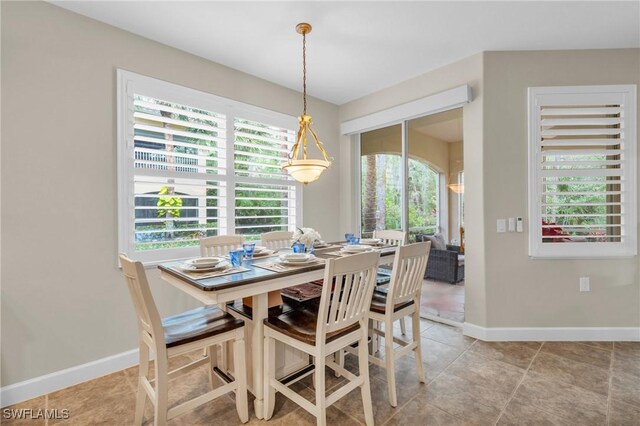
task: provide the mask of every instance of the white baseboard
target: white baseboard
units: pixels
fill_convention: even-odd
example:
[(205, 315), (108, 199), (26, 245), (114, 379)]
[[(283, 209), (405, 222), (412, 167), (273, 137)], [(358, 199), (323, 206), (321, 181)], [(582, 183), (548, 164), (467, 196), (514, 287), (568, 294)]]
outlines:
[(73, 367), (17, 383), (0, 388), (0, 407), (5, 407), (11, 405), (96, 378), (131, 367), (139, 363), (138, 354), (138, 349), (128, 351), (118, 354)]
[(486, 341), (640, 341), (640, 327), (551, 327), (517, 328), (483, 327), (468, 323), (463, 323), (463, 332), (465, 335)]

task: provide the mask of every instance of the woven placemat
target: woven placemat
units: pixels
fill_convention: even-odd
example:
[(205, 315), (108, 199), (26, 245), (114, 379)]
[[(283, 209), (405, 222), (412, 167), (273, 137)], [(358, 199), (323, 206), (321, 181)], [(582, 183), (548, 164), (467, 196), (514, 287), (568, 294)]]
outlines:
[(279, 272), (294, 271), (300, 269), (325, 263), (324, 259), (317, 258), (317, 260), (313, 262), (306, 263), (299, 266), (295, 265), (286, 265), (279, 262), (268, 262), (256, 264), (253, 264), (254, 267), (258, 267), (275, 272)]
[(245, 272), (249, 271), (249, 269), (242, 267), (235, 268), (231, 267), (218, 271), (205, 271), (207, 272), (188, 271), (184, 270), (179, 267), (172, 267), (172, 269), (195, 280), (212, 278), (217, 277), (233, 274)]

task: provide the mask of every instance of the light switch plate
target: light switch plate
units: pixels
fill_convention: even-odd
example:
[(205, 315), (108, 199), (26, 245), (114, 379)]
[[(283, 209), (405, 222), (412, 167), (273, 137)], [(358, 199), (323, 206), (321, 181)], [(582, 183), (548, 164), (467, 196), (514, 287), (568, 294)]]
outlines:
[(523, 218), (521, 217), (517, 217), (516, 220), (516, 230), (518, 233), (522, 233), (523, 231)]
[(508, 219), (508, 231), (511, 232), (515, 232), (516, 230), (516, 222), (515, 218), (511, 217), (509, 218)]
[(579, 282), (580, 292), (589, 292), (590, 290), (590, 278), (588, 277), (580, 277)]
[(506, 232), (506, 220), (504, 219), (497, 219), (497, 231), (498, 233), (502, 233)]

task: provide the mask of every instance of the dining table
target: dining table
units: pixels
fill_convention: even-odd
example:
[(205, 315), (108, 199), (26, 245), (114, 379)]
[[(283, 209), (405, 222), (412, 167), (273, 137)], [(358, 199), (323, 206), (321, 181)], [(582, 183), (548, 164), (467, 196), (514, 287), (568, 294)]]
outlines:
[[(238, 270), (224, 275), (198, 279), (180, 269), (181, 261), (172, 261), (159, 264), (160, 277), (166, 282), (208, 306), (214, 305), (225, 306), (229, 303), (251, 297), (252, 307), (253, 327), (251, 333), (252, 354), (247, 354), (251, 360), (252, 382), (248, 385), (255, 397), (254, 404), (255, 415), (261, 420), (264, 415), (263, 395), (264, 341), (263, 321), (268, 317), (268, 293), (323, 279), (326, 259), (337, 258), (346, 255), (340, 251), (346, 242), (329, 243), (328, 248), (316, 249), (314, 254), (319, 261), (293, 268), (281, 268), (272, 267), (280, 254), (290, 252), (290, 249), (281, 250), (269, 257), (249, 259), (244, 259)], [(392, 264), (397, 246), (384, 245), (373, 249), (380, 251), (380, 265)]]

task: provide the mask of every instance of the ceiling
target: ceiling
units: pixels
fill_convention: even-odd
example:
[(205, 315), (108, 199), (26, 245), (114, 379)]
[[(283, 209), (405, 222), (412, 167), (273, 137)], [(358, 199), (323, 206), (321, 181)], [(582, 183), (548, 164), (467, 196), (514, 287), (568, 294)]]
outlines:
[(488, 50), (524, 50), (640, 47), (640, 2), (586, 1), (554, 2), (464, 2), (460, 1), (438, 2), (327, 2), (282, 2), (102, 1), (51, 1), (56, 5), (295, 90), (301, 90), (301, 37), (293, 30), (298, 22), (308, 21), (315, 27), (307, 39), (308, 91), (310, 95), (339, 105), (476, 53)]
[(452, 110), (419, 118), (409, 121), (409, 128), (431, 137), (447, 142), (458, 142), (463, 140), (463, 132), (462, 109), (458, 108)]

